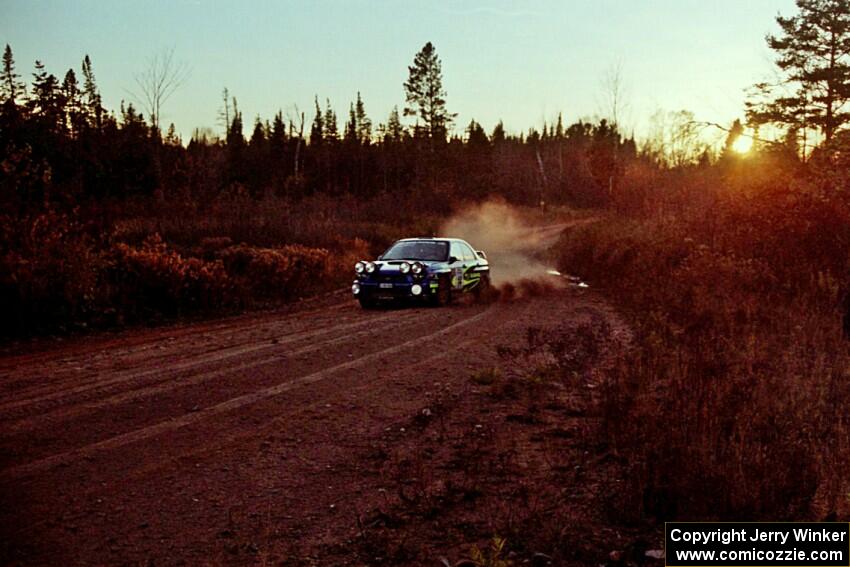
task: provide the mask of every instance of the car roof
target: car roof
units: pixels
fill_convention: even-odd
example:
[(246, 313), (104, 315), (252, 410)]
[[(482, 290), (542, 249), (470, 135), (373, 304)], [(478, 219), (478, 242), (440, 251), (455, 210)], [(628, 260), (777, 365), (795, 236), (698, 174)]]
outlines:
[(410, 238), (399, 239), (398, 242), (419, 241), (433, 241), (456, 242), (460, 242), (468, 244), (465, 240), (459, 238), (449, 237), (412, 237)]

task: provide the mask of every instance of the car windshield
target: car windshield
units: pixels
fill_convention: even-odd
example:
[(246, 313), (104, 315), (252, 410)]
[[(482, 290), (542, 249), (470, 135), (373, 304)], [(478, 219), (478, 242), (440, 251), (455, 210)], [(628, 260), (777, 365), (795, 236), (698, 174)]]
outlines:
[(382, 257), (383, 260), (412, 260), (435, 261), (445, 261), (448, 256), (448, 242), (442, 241), (402, 241), (394, 244)]

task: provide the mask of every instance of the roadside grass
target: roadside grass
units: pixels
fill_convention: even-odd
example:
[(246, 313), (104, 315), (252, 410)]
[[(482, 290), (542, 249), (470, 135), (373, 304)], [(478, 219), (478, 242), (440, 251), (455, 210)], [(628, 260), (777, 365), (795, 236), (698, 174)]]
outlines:
[(635, 347), (612, 371), (605, 389), (605, 432), (613, 451), (630, 469), (616, 510), (618, 517), (634, 521), (690, 519), (715, 520), (813, 520), (850, 518), (850, 486), (844, 473), (850, 459), (850, 433), (846, 411), (850, 400), (850, 357), (842, 329), (843, 286), (850, 262), (844, 243), (850, 241), (850, 213), (842, 201), (815, 198), (803, 192), (728, 195), (708, 210), (689, 207), (685, 197), (675, 215), (660, 212), (641, 217), (607, 216), (603, 221), (570, 229), (557, 245), (560, 269), (581, 276), (621, 306), (633, 326)]

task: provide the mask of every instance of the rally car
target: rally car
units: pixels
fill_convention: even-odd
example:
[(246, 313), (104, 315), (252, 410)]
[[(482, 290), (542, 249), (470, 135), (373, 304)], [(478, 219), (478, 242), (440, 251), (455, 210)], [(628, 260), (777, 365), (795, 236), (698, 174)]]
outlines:
[(358, 261), (354, 267), (356, 278), (350, 290), (364, 308), (372, 308), (382, 301), (407, 299), (427, 302), (437, 306), (450, 303), (455, 295), (470, 292), (478, 296), (490, 287), (490, 267), (484, 252), (476, 250), (465, 241), (457, 238), (429, 238), (422, 237), (398, 240), (375, 261)]

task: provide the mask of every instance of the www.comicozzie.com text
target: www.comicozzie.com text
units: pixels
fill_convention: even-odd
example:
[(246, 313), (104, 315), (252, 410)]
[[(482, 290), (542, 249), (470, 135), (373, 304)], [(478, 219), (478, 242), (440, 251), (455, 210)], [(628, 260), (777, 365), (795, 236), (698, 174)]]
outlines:
[(676, 528), (669, 533), (672, 541), (682, 541), (696, 544), (717, 542), (725, 545), (734, 542), (740, 542), (751, 541), (787, 543), (789, 538), (793, 534), (795, 542), (839, 542), (846, 541), (847, 529), (824, 529), (814, 530), (810, 528), (798, 528), (790, 530), (773, 530), (769, 531), (756, 528), (749, 530), (745, 528), (737, 529), (719, 529), (708, 531), (692, 531)]

